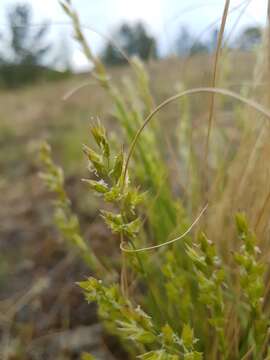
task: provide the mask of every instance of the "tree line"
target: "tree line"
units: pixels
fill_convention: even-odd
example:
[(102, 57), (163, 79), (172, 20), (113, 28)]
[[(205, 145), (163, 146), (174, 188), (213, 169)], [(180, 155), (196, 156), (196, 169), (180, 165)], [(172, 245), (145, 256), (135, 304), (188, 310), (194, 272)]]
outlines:
[[(67, 64), (71, 63), (68, 52), (64, 54), (65, 60), (65, 64), (64, 71), (60, 72), (54, 70), (57, 59), (52, 56), (52, 45), (48, 39), (49, 24), (45, 23), (41, 25), (32, 27), (32, 15), (31, 6), (24, 4), (18, 4), (10, 8), (7, 14), (8, 37), (0, 33), (0, 39), (2, 51), (0, 54), (0, 86), (9, 87), (17, 87), (25, 84), (30, 83), (42, 78), (51, 79), (57, 79), (67, 75), (71, 72), (71, 68)], [(119, 26), (112, 34), (113, 42), (109, 41), (105, 44), (100, 53), (102, 60), (108, 65), (123, 65), (126, 61), (118, 49), (115, 45), (116, 44), (129, 56), (138, 56), (143, 60), (147, 61), (151, 58), (157, 59), (159, 57), (158, 46), (158, 40), (150, 33), (145, 25), (141, 21), (134, 24), (125, 23)], [(218, 30), (213, 30), (209, 38), (203, 40), (195, 37), (186, 27), (182, 27), (180, 30), (175, 42), (175, 51), (177, 55), (185, 57), (194, 55), (200, 53), (212, 53), (216, 46), (218, 35)], [(262, 29), (256, 26), (251, 26), (243, 30), (234, 41), (230, 43), (230, 46), (244, 51), (250, 50), (259, 44), (262, 39)]]

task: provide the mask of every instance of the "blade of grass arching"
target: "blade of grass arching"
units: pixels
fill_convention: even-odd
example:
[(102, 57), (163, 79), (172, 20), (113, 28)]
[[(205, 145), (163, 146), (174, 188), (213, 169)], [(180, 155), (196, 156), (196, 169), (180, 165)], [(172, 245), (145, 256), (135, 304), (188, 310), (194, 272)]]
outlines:
[[(223, 13), (222, 20), (219, 32), (216, 51), (215, 52), (214, 64), (213, 75), (211, 83), (211, 87), (215, 88), (217, 83), (217, 82), (219, 59), (221, 55), (222, 48), (222, 44), (228, 13), (230, 4), (230, 0), (226, 0)], [(214, 113), (215, 99), (215, 93), (210, 94), (210, 105), (208, 123), (207, 134), (205, 152), (204, 158), (205, 168), (206, 170), (208, 168), (207, 163), (208, 158), (209, 146), (211, 131), (213, 124)]]
[(254, 109), (266, 117), (270, 122), (270, 111), (262, 105), (253, 100), (244, 97), (232, 91), (226, 89), (216, 88), (202, 87), (198, 87), (200, 88), (195, 88), (183, 91), (172, 96), (167, 99), (157, 106), (145, 119), (143, 123), (137, 132), (131, 144), (128, 152), (123, 174), (124, 179), (123, 182), (123, 186), (125, 185), (125, 181), (127, 174), (128, 169), (131, 158), (134, 153), (136, 146), (141, 135), (144, 130), (157, 113), (169, 104), (186, 96), (190, 96), (192, 95), (205, 93), (210, 94), (208, 93), (213, 93), (230, 97), (241, 102), (249, 107)]
[[(127, 175), (128, 168), (131, 158), (134, 153), (137, 144), (140, 137), (141, 137), (142, 133), (151, 120), (155, 118), (156, 113), (172, 102), (181, 99), (182, 97), (196, 94), (209, 93), (213, 93), (228, 96), (237, 100), (260, 112), (270, 120), (270, 112), (262, 106), (252, 100), (246, 99), (246, 98), (231, 91), (223, 89), (213, 88), (194, 88), (196, 89), (187, 90), (177, 94), (169, 98), (162, 103), (153, 110), (147, 117), (140, 128), (137, 132), (131, 144), (127, 155), (127, 159), (125, 165), (123, 173), (123, 178), (125, 179)], [(156, 208), (157, 213), (161, 213), (160, 209)], [(123, 185), (125, 182), (123, 180)]]
[[(160, 135), (156, 123), (147, 132), (143, 134), (143, 137), (139, 143), (136, 151), (135, 158), (138, 164), (133, 168), (141, 182), (143, 182), (147, 189), (152, 195), (159, 194), (148, 213), (148, 217), (153, 231), (153, 237), (159, 242), (168, 236), (176, 225), (177, 217), (177, 211), (169, 185), (164, 179), (167, 177), (166, 172), (166, 166), (162, 158), (162, 154), (158, 139)], [(142, 110), (133, 106), (132, 113), (123, 120), (129, 126), (134, 123), (137, 128), (142, 124), (145, 112), (151, 111), (152, 107), (153, 101), (149, 86), (148, 76), (142, 65), (138, 61), (135, 65), (136, 69), (136, 74), (138, 85), (138, 89), (133, 87), (133, 104), (134, 102), (134, 97), (139, 97), (145, 106)], [(130, 142), (135, 134), (135, 132), (128, 132)], [(138, 163), (142, 164), (139, 167)]]

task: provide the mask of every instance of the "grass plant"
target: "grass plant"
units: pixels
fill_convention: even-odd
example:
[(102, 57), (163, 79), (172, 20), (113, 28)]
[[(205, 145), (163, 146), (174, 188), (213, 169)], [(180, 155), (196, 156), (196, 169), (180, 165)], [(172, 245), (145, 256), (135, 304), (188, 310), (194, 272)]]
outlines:
[[(267, 249), (267, 233), (269, 222), (266, 215), (269, 205), (269, 195), (267, 190), (259, 189), (255, 186), (257, 163), (252, 158), (260, 155), (260, 149), (267, 149), (266, 137), (259, 138), (260, 146), (249, 145), (257, 142), (261, 131), (246, 131), (235, 147), (237, 154), (229, 153), (229, 157), (220, 161), (220, 154), (211, 154), (215, 147), (210, 145), (210, 131), (213, 144), (221, 135), (213, 126), (215, 97), (219, 95), (239, 102), (233, 107), (234, 115), (240, 118), (249, 118), (248, 113), (237, 104), (242, 103), (264, 117), (265, 122), (270, 119), (270, 112), (262, 105), (230, 90), (216, 87), (218, 66), (222, 42), (230, 1), (226, 1), (217, 49), (211, 86), (184, 90), (156, 106), (151, 89), (151, 81), (143, 64), (137, 59), (128, 59), (134, 76), (125, 80), (120, 88), (111, 80), (108, 71), (91, 50), (82, 32), (79, 17), (70, 0), (60, 2), (63, 8), (73, 22), (75, 35), (86, 55), (94, 67), (93, 74), (98, 86), (102, 87), (110, 97), (114, 108), (114, 116), (122, 132), (123, 144), (114, 144), (103, 125), (98, 121), (91, 126), (92, 143), (83, 147), (89, 166), (90, 176), (82, 181), (100, 200), (100, 214), (109, 228), (119, 239), (119, 263), (111, 262), (111, 268), (105, 269), (96, 255), (81, 236), (78, 219), (72, 212), (64, 187), (63, 172), (53, 163), (48, 145), (43, 145), (41, 152), (44, 166), (43, 177), (49, 189), (56, 194), (56, 216), (57, 226), (90, 267), (92, 277), (79, 283), (88, 302), (97, 302), (100, 319), (108, 332), (119, 338), (130, 359), (159, 360), (197, 360), (202, 359), (217, 360), (270, 359), (269, 334), (269, 266), (264, 253)], [(187, 170), (183, 177), (184, 190), (174, 190), (166, 152), (161, 145), (164, 128), (159, 120), (159, 112), (175, 101), (180, 101), (180, 134), (176, 142), (180, 164)], [(191, 95), (201, 96), (210, 95), (210, 113), (208, 120), (198, 136), (207, 140), (206, 157), (200, 145), (193, 144), (194, 130), (190, 121), (192, 108)], [(260, 186), (267, 183), (267, 177), (261, 175), (259, 180)], [(253, 194), (249, 193), (249, 184), (253, 181)], [(226, 107), (226, 101), (218, 105)]]

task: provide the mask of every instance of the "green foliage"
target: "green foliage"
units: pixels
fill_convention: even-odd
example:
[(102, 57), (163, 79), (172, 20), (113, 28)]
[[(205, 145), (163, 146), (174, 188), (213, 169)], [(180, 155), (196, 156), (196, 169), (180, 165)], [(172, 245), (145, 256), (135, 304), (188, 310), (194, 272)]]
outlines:
[(83, 288), (88, 302), (96, 301), (99, 306), (99, 312), (102, 319), (103, 319), (108, 330), (121, 336), (126, 341), (132, 341), (136, 347), (141, 350), (147, 347), (157, 348), (157, 350), (152, 350), (139, 356), (142, 359), (165, 359), (176, 360), (181, 358), (195, 360), (202, 359), (202, 355), (198, 352), (194, 351), (194, 347), (197, 341), (194, 337), (192, 329), (187, 325), (184, 326), (181, 337), (176, 334), (171, 327), (167, 324), (160, 329), (155, 324), (152, 318), (143, 311), (140, 306), (134, 307), (128, 299), (120, 294), (119, 286), (115, 285), (107, 287), (100, 281), (90, 277), (88, 280), (78, 284)]
[(257, 261), (257, 255), (260, 254), (260, 249), (256, 245), (256, 240), (255, 236), (249, 230), (244, 214), (237, 214), (236, 218), (236, 222), (239, 236), (243, 242), (243, 244), (239, 252), (235, 253), (235, 260), (239, 266), (240, 270), (240, 282), (244, 292), (246, 298), (251, 307), (255, 312), (260, 311), (264, 290), (264, 285), (262, 280), (262, 276), (265, 270), (265, 266)]
[[(100, 199), (100, 213), (111, 232), (117, 235), (121, 252), (121, 269), (118, 262), (113, 263), (108, 271), (101, 269), (99, 261), (81, 237), (78, 220), (71, 210), (71, 206), (63, 187), (64, 181), (62, 172), (51, 160), (50, 150), (46, 144), (41, 151), (45, 171), (43, 178), (49, 189), (56, 194), (56, 206), (57, 224), (63, 234), (68, 238), (75, 249), (79, 249), (83, 256), (86, 252), (90, 257), (89, 264), (96, 276), (79, 283), (88, 302), (97, 302), (100, 318), (108, 332), (118, 337), (132, 359), (161, 360), (241, 359), (250, 358), (261, 360), (268, 357), (268, 323), (269, 309), (265, 292), (265, 264), (261, 258), (256, 238), (243, 214), (236, 214), (236, 224), (241, 245), (237, 245), (235, 254), (225, 257), (220, 250), (219, 244), (223, 236), (221, 228), (219, 237), (210, 241), (202, 231), (197, 237), (191, 232), (168, 248), (164, 246), (151, 253), (144, 247), (163, 243), (176, 233), (182, 233), (190, 226), (193, 208), (199, 205), (195, 200), (191, 210), (189, 206), (183, 203), (177, 204), (170, 186), (163, 181), (168, 171), (164, 155), (159, 145), (160, 130), (157, 126), (149, 125), (136, 145), (133, 161), (127, 166), (129, 157), (124, 145), (113, 146), (104, 128), (99, 122), (90, 128), (94, 142), (92, 146), (84, 146), (84, 151), (89, 163), (90, 177), (84, 180), (85, 185)], [(133, 141), (137, 128), (143, 124), (143, 120), (154, 104), (149, 85), (149, 78), (142, 64), (137, 59), (132, 64), (136, 82), (126, 84), (131, 96), (127, 99), (111, 81), (104, 66), (91, 52), (81, 31), (78, 17), (69, 0), (61, 4), (73, 21), (76, 35), (88, 57), (94, 63), (96, 80), (109, 94), (114, 105), (115, 117), (123, 129), (124, 141)], [(190, 146), (190, 129), (187, 122), (189, 107), (185, 104), (182, 141), (186, 147)], [(119, 275), (111, 279), (105, 272), (114, 272)], [(185, 161), (190, 158), (183, 152), (182, 156)], [(153, 203), (150, 199), (159, 194)], [(133, 184), (140, 183), (140, 189)]]
[(187, 255), (191, 258), (198, 283), (199, 293), (199, 300), (209, 311), (208, 321), (213, 326), (217, 333), (219, 338), (219, 348), (224, 357), (227, 358), (226, 354), (228, 347), (226, 343), (224, 331), (225, 321), (224, 315), (225, 309), (223, 289), (225, 285), (224, 281), (225, 279), (225, 271), (222, 266), (221, 261), (217, 255), (215, 247), (213, 243), (207, 239), (205, 235), (201, 233), (198, 239), (198, 245), (192, 248), (187, 245)]
[(265, 271), (265, 264), (258, 261), (258, 257), (260, 254), (260, 250), (256, 243), (256, 237), (249, 229), (246, 218), (244, 214), (238, 213), (236, 216), (236, 221), (239, 237), (242, 240), (243, 244), (239, 252), (236, 252), (234, 257), (239, 269), (239, 280), (242, 291), (243, 303), (247, 305), (248, 309), (248, 313), (246, 316), (249, 322), (248, 323), (246, 332), (246, 336), (250, 338), (255, 350), (256, 358), (261, 358), (265, 339), (265, 334), (267, 331), (268, 321), (264, 313), (263, 308), (265, 286), (264, 283), (263, 278)]

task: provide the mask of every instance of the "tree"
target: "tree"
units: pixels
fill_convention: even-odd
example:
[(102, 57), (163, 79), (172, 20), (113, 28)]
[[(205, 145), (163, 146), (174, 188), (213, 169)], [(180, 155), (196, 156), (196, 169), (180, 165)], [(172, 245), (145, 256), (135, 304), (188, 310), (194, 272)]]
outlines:
[(1, 36), (2, 48), (5, 48), (5, 55), (1, 55), (0, 81), (5, 85), (15, 87), (23, 83), (30, 82), (36, 79), (40, 73), (40, 66), (45, 65), (52, 46), (45, 40), (48, 30), (48, 25), (45, 23), (37, 27), (31, 27), (32, 17), (31, 7), (26, 4), (16, 4), (8, 11), (7, 16), (9, 35), (8, 41), (4, 42), (7, 37)]
[(242, 50), (252, 50), (255, 46), (259, 45), (262, 40), (262, 31), (260, 27), (252, 26), (243, 30), (236, 42), (236, 46)]
[(31, 26), (32, 12), (30, 6), (25, 4), (14, 5), (8, 13), (8, 22), (11, 35), (10, 38), (11, 62), (15, 64), (39, 65), (43, 64), (46, 57), (52, 46), (44, 41), (48, 31), (48, 25), (45, 23), (38, 27), (32, 28)]
[[(136, 23), (138, 24), (133, 25), (125, 24), (121, 25), (119, 29), (117, 29), (113, 36), (117, 45), (128, 55), (131, 56), (137, 55), (143, 60), (147, 60), (151, 57), (156, 58), (157, 56), (157, 50), (156, 41), (154, 37), (148, 34), (146, 29), (144, 25), (140, 22)], [(108, 42), (103, 50), (102, 57), (105, 63), (112, 65), (121, 64), (125, 63), (125, 59), (123, 57), (120, 53), (111, 42)]]

